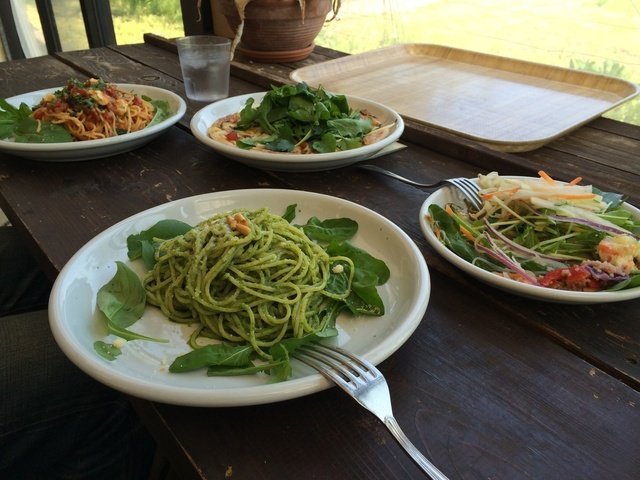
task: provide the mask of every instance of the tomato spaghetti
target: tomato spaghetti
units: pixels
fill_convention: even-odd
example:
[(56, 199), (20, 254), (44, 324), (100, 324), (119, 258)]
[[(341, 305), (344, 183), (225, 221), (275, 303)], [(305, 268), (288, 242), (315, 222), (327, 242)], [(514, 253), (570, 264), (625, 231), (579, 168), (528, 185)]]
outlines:
[(88, 140), (112, 137), (123, 134), (142, 130), (152, 121), (156, 108), (149, 102), (134, 93), (123, 91), (115, 85), (107, 83), (101, 80), (92, 78), (84, 82), (70, 80), (64, 88), (53, 93), (45, 95), (38, 105), (33, 109), (32, 117), (40, 122), (45, 121), (61, 125), (77, 140)]

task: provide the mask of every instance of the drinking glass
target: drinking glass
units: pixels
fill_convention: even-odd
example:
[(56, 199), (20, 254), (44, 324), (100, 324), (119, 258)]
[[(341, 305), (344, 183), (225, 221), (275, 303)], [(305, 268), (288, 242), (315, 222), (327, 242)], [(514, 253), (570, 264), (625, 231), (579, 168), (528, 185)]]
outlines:
[(230, 62), (230, 50), (231, 40), (225, 37), (205, 35), (194, 35), (180, 38), (176, 40), (181, 68), (187, 97), (192, 100), (202, 102), (213, 101), (228, 97), (229, 88)]

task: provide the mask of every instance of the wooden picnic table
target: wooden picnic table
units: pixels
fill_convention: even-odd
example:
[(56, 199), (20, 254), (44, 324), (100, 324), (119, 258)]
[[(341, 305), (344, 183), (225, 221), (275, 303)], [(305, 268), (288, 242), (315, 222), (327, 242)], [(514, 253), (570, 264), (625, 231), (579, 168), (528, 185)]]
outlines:
[[(379, 366), (389, 384), (396, 418), (411, 440), (451, 479), (637, 479), (640, 471), (640, 364), (640, 301), (583, 305), (551, 303), (514, 296), (474, 280), (439, 256), (426, 242), (418, 224), (418, 211), (427, 194), (416, 188), (351, 166), (323, 172), (275, 172), (251, 168), (217, 154), (197, 141), (189, 130), (189, 120), (203, 106), (189, 101), (186, 115), (163, 135), (138, 150), (108, 158), (77, 162), (41, 162), (0, 154), (0, 207), (20, 232), (47, 273), (53, 280), (75, 252), (100, 232), (131, 215), (163, 203), (208, 192), (254, 188), (281, 188), (317, 192), (350, 200), (384, 215), (407, 233), (425, 256), (431, 276), (431, 296), (425, 316), (409, 340)], [(220, 479), (232, 472), (232, 479), (395, 479), (424, 478), (380, 422), (336, 388), (311, 395), (271, 404), (218, 408), (188, 407), (130, 398), (177, 479)], [(581, 176), (585, 183), (625, 194), (633, 205), (640, 203), (640, 127), (600, 117), (541, 148), (525, 153), (504, 153), (430, 126), (408, 120), (401, 142), (408, 147), (371, 161), (390, 170), (424, 181), (496, 171), (513, 175), (535, 175), (542, 169), (561, 181)], [(0, 98), (62, 85), (71, 77), (100, 77), (111, 82), (153, 85), (186, 96), (173, 42), (148, 34), (143, 44), (91, 49), (0, 63)], [(344, 55), (318, 46), (310, 58), (295, 64), (258, 64), (236, 57), (232, 64), (230, 96), (256, 92), (287, 82), (292, 69)]]

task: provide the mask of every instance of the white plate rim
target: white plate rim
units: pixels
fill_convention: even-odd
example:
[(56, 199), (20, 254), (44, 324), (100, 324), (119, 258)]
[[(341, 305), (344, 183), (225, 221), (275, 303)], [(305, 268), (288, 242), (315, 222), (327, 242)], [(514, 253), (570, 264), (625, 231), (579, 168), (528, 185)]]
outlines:
[[(115, 83), (120, 89), (129, 91), (155, 99), (160, 96), (164, 99), (169, 99), (177, 105), (176, 110), (171, 116), (156, 124), (142, 130), (119, 136), (102, 139), (88, 140), (77, 142), (64, 142), (39, 144), (35, 143), (18, 143), (4, 139), (0, 140), (0, 151), (4, 151), (18, 155), (24, 155), (33, 154), (42, 155), (48, 152), (58, 152), (62, 151), (69, 152), (90, 151), (94, 149), (105, 149), (109, 147), (116, 147), (125, 143), (134, 143), (147, 137), (151, 138), (179, 121), (184, 115), (186, 111), (186, 102), (178, 95), (173, 92), (159, 87), (137, 84)], [(23, 103), (27, 103), (31, 108), (42, 96), (64, 88), (60, 86), (26, 93), (6, 98), (7, 102), (16, 107)]]
[[(524, 297), (556, 303), (577, 304), (592, 304), (625, 301), (640, 298), (640, 287), (612, 292), (581, 292), (558, 290), (540, 286), (526, 284), (491, 273), (466, 261), (450, 250), (438, 240), (429, 223), (425, 219), (430, 205), (435, 204), (442, 206), (453, 198), (453, 187), (444, 187), (432, 193), (423, 203), (419, 212), (419, 224), (428, 243), (445, 259), (463, 271), (489, 285)], [(636, 217), (640, 217), (640, 210), (632, 205), (625, 202), (623, 207), (633, 213)], [(537, 177), (503, 175), (504, 178), (525, 179), (537, 179)], [(477, 183), (478, 178), (469, 178), (472, 182)]]
[[(319, 374), (312, 372), (301, 378), (297, 378), (284, 382), (237, 389), (232, 388), (215, 392), (192, 389), (165, 387), (154, 382), (127, 378), (123, 381), (113, 370), (108, 362), (100, 358), (92, 348), (81, 350), (74, 339), (69, 338), (67, 321), (61, 317), (60, 311), (64, 298), (64, 283), (69, 275), (73, 274), (75, 262), (98, 243), (123, 227), (172, 208), (179, 208), (185, 203), (225, 196), (241, 197), (247, 194), (274, 195), (287, 195), (293, 192), (300, 198), (322, 199), (333, 204), (350, 208), (371, 216), (382, 228), (396, 236), (404, 245), (416, 269), (415, 283), (419, 288), (420, 295), (414, 299), (409, 312), (390, 336), (386, 337), (364, 354), (374, 365), (387, 358), (406, 342), (420, 323), (426, 311), (430, 295), (430, 278), (426, 262), (420, 251), (407, 234), (385, 217), (367, 208), (350, 201), (318, 193), (280, 189), (247, 189), (208, 193), (169, 202), (138, 213), (110, 227), (85, 244), (62, 269), (53, 287), (49, 304), (49, 321), (55, 340), (70, 360), (89, 375), (111, 387), (140, 398), (178, 405), (215, 407), (220, 406), (238, 406), (262, 404), (303, 396), (329, 388), (332, 384)], [(212, 381), (203, 373), (203, 382)]]
[(218, 152), (230, 158), (258, 167), (289, 170), (307, 170), (315, 168), (321, 169), (344, 166), (351, 163), (368, 158), (399, 139), (404, 129), (404, 122), (401, 116), (393, 110), (375, 101), (351, 95), (345, 95), (351, 107), (363, 105), (367, 106), (375, 112), (383, 112), (395, 121), (395, 126), (389, 135), (378, 142), (351, 150), (318, 154), (303, 154), (268, 152), (263, 152), (255, 150), (246, 150), (214, 140), (208, 136), (207, 131), (208, 125), (204, 124), (204, 118), (209, 116), (212, 112), (220, 110), (224, 112), (209, 120), (214, 121), (225, 115), (238, 112), (249, 98), (254, 98), (257, 105), (267, 92), (265, 91), (231, 97), (209, 104), (198, 111), (192, 118), (190, 124), (191, 131), (198, 140)]

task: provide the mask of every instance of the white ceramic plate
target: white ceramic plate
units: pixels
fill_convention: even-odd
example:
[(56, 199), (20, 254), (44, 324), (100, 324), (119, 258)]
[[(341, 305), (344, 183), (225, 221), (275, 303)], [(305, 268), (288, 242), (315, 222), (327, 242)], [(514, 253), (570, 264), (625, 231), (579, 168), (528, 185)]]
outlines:
[(235, 160), (253, 167), (270, 170), (281, 171), (318, 171), (342, 167), (369, 158), (397, 140), (404, 130), (404, 122), (398, 113), (376, 102), (352, 96), (346, 96), (350, 106), (353, 110), (360, 110), (365, 109), (374, 115), (385, 125), (395, 123), (387, 137), (375, 143), (346, 151), (329, 153), (303, 154), (268, 152), (257, 150), (244, 150), (237, 147), (214, 140), (208, 136), (207, 130), (216, 121), (225, 116), (241, 111), (249, 98), (254, 98), (258, 105), (267, 92), (262, 92), (228, 98), (206, 106), (194, 115), (191, 121), (191, 130), (195, 137), (204, 144), (209, 146), (221, 154)]
[[(346, 314), (338, 318), (339, 336), (334, 340), (336, 344), (365, 357), (375, 364), (387, 358), (407, 340), (423, 318), (430, 297), (430, 278), (424, 258), (411, 239), (389, 220), (366, 208), (344, 200), (319, 194), (290, 190), (255, 189), (212, 193), (171, 202), (140, 213), (113, 226), (90, 241), (72, 257), (55, 282), (49, 303), (49, 318), (54, 337), (65, 354), (86, 373), (109, 386), (137, 397), (172, 404), (199, 406), (235, 406), (268, 403), (310, 394), (329, 387), (330, 383), (302, 363), (294, 362), (294, 377), (284, 382), (270, 383), (267, 375), (235, 377), (207, 377), (205, 370), (176, 374), (170, 373), (166, 370), (175, 357), (190, 350), (185, 342), (192, 328), (169, 322), (156, 308), (147, 308), (143, 317), (130, 329), (159, 338), (168, 338), (171, 343), (165, 344), (142, 341), (130, 341), (124, 347), (120, 356), (113, 362), (104, 360), (94, 351), (93, 343), (98, 340), (113, 341), (96, 307), (96, 296), (98, 289), (114, 276), (116, 260), (127, 262), (126, 237), (147, 228), (162, 219), (178, 219), (193, 225), (212, 214), (238, 208), (268, 207), (274, 213), (283, 214), (287, 205), (297, 204), (296, 223), (304, 223), (311, 215), (319, 218), (348, 217), (359, 222), (359, 230), (352, 242), (388, 264), (391, 274), (390, 280), (379, 290), (386, 307), (386, 314), (381, 317), (353, 317)], [(136, 270), (142, 268), (139, 262), (129, 262)]]
[[(442, 206), (452, 202), (462, 206), (464, 205), (461, 195), (452, 187), (444, 187), (431, 194), (422, 205), (419, 215), (419, 223), (427, 241), (437, 252), (454, 265), (480, 281), (505, 291), (525, 297), (551, 302), (573, 304), (590, 304), (622, 301), (640, 298), (640, 287), (614, 292), (582, 292), (566, 291), (531, 285), (515, 281), (489, 272), (468, 262), (455, 254), (440, 242), (433, 231), (429, 222), (425, 219), (430, 205), (434, 204)], [(624, 207), (633, 213), (636, 217), (640, 218), (640, 210), (630, 205), (625, 203)], [(475, 183), (478, 179), (471, 179)], [(514, 178), (525, 178), (523, 177), (510, 177)]]
[[(167, 101), (171, 110), (176, 113), (161, 122), (139, 131), (111, 138), (71, 142), (38, 144), (30, 143), (19, 143), (9, 140), (0, 140), (0, 152), (8, 153), (17, 156), (42, 161), (65, 162), (87, 160), (106, 157), (130, 151), (139, 147), (152, 140), (180, 120), (186, 111), (186, 103), (181, 97), (167, 90), (150, 86), (117, 83), (119, 88), (141, 95), (145, 95), (152, 99)], [(21, 103), (25, 103), (31, 107), (37, 104), (45, 94), (59, 90), (64, 87), (46, 89), (12, 97), (5, 99), (12, 105), (18, 108)]]

